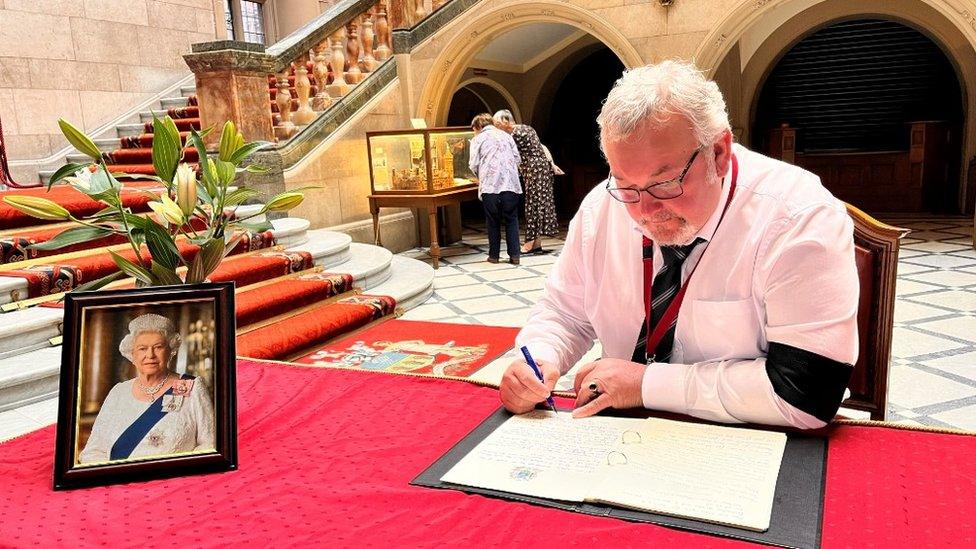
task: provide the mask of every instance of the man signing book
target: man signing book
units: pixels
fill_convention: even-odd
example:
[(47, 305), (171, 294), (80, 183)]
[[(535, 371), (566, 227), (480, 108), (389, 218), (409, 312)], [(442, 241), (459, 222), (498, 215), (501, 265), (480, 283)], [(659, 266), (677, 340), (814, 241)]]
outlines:
[(717, 85), (689, 63), (668, 61), (625, 72), (611, 91), (598, 118), (601, 146), (610, 167), (610, 177), (588, 194), (571, 223), (564, 248), (547, 281), (545, 293), (518, 336), (516, 346), (526, 345), (542, 370), (546, 382), (540, 382), (523, 360), (514, 361), (505, 372), (500, 389), (501, 402), (512, 412), (524, 413), (549, 396), (559, 376), (573, 366), (597, 339), (603, 346), (603, 359), (581, 366), (574, 382), (578, 397), (574, 417), (586, 417), (609, 407), (621, 409), (639, 407), (681, 413), (719, 422), (744, 422), (812, 428), (824, 426), (837, 412), (858, 353), (856, 318), (859, 289), (854, 257), (853, 226), (844, 205), (827, 191), (816, 175), (733, 144), (726, 105)]

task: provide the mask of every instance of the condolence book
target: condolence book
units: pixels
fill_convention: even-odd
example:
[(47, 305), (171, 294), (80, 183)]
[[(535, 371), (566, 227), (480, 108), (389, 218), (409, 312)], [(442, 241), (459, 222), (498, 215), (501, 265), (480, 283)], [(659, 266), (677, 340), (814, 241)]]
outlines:
[(419, 485), (450, 488), (588, 513), (648, 522), (789, 547), (815, 547), (819, 545), (826, 439), (798, 434), (648, 418), (597, 417), (573, 420), (568, 412), (535, 411), (518, 417), (499, 410), (412, 482)]

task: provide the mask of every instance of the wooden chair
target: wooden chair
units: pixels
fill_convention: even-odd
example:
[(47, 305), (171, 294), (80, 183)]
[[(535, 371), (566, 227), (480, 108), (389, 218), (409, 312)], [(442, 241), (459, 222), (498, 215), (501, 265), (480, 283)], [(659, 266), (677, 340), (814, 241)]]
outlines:
[(909, 230), (884, 224), (858, 209), (848, 204), (847, 209), (854, 223), (855, 258), (860, 282), (860, 297), (857, 318), (859, 345), (859, 354), (849, 386), (852, 395), (841, 406), (853, 409), (868, 411), (872, 419), (883, 421), (886, 417), (888, 382), (890, 362), (899, 240), (908, 234)]

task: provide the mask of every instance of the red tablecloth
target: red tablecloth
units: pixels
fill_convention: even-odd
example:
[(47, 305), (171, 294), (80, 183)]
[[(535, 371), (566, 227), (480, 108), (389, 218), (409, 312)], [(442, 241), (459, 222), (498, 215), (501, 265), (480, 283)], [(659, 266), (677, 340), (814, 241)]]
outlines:
[[(499, 406), (495, 390), (452, 381), (345, 370), (316, 369), (238, 361), (240, 471), (56, 493), (51, 490), (54, 432), (53, 426), (0, 445), (0, 476), (5, 500), (0, 506), (0, 546), (162, 546), (166, 547), (275, 546), (382, 547), (395, 546), (670, 547), (744, 547), (752, 544), (654, 526), (579, 514), (450, 491), (409, 486), (411, 480)], [(973, 472), (976, 437), (868, 427), (837, 427), (830, 444), (822, 547), (970, 547), (975, 545), (976, 476)]]

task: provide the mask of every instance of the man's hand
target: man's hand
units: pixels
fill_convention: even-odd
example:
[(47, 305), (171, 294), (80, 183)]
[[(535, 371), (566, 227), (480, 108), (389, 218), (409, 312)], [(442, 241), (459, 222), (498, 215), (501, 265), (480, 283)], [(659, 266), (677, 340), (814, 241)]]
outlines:
[[(574, 387), (577, 396), (572, 417), (579, 418), (591, 416), (609, 407), (620, 409), (634, 408), (643, 406), (642, 391), (642, 379), (647, 366), (620, 359), (602, 359), (582, 366), (576, 375)], [(597, 392), (591, 391), (591, 387), (595, 387)]]
[(503, 376), (500, 386), (500, 395), (503, 405), (511, 412), (519, 414), (532, 410), (537, 404), (546, 400), (550, 395), (561, 374), (556, 366), (543, 361), (536, 361), (545, 379), (545, 383), (540, 382), (532, 370), (524, 360), (516, 360), (511, 363)]

